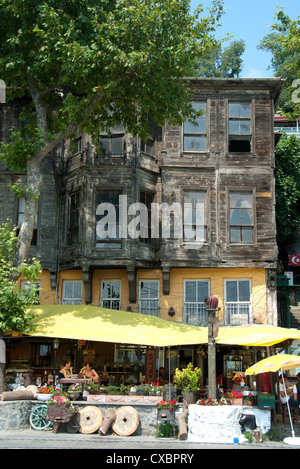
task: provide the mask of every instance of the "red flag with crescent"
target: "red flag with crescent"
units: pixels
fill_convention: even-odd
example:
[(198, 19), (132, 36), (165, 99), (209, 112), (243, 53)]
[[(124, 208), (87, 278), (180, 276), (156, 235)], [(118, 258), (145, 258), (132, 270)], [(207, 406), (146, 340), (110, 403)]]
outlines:
[(300, 254), (298, 255), (289, 255), (289, 265), (294, 266), (300, 266)]

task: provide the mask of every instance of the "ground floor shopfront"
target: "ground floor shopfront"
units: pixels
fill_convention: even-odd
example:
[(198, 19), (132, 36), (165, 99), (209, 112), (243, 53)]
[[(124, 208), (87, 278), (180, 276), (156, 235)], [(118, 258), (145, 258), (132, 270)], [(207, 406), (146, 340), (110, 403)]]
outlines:
[[(53, 348), (53, 338), (28, 337), (6, 337), (6, 366), (7, 376), (11, 381), (18, 376), (27, 376), (29, 370), (30, 377), (32, 384), (45, 383), (52, 380), (55, 371), (56, 376), (66, 361), (71, 361), (74, 374), (78, 374), (85, 363), (90, 363), (99, 375), (99, 381), (105, 385), (136, 384), (159, 381), (159, 368), (164, 366), (166, 373), (166, 380), (172, 383), (173, 375), (176, 368), (183, 369), (190, 363), (202, 369), (202, 376), (200, 380), (200, 387), (202, 395), (206, 393), (208, 382), (208, 353), (207, 344), (195, 345), (182, 345), (167, 347), (157, 347), (82, 340), (59, 339), (59, 346), (56, 355)], [(216, 372), (217, 388), (225, 391), (233, 387), (232, 377), (237, 373), (241, 373), (257, 361), (267, 355), (267, 347), (261, 347), (222, 345), (216, 345)], [(245, 377), (245, 383), (251, 388), (255, 387), (255, 378)], [(149, 360), (153, 360), (154, 357), (155, 368), (150, 377)]]

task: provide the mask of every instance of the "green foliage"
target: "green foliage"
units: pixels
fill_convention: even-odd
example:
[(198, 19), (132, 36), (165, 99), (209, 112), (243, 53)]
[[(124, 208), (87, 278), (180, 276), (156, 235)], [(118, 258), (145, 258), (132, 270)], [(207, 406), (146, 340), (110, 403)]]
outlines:
[(18, 332), (28, 332), (33, 329), (32, 322), (34, 318), (34, 313), (29, 310), (36, 302), (38, 297), (36, 288), (19, 291), (16, 284), (16, 279), (22, 277), (30, 282), (35, 282), (41, 271), (40, 263), (36, 259), (32, 259), (31, 263), (24, 263), (18, 268), (14, 266), (14, 258), (17, 246), (16, 228), (13, 228), (8, 222), (0, 226), (0, 324), (0, 334), (11, 331)]
[[(257, 48), (272, 53), (271, 66), (274, 72), (274, 76), (281, 76), (286, 80), (286, 84), (277, 103), (276, 108), (277, 111), (292, 118), (298, 118), (300, 114), (300, 104), (294, 101), (293, 94), (296, 88), (292, 86), (295, 79), (300, 78), (300, 19), (292, 21), (284, 12), (283, 8), (279, 8), (275, 16), (277, 22), (272, 25), (272, 33), (265, 36)], [(299, 99), (299, 92), (297, 96)]]
[(156, 435), (157, 438), (169, 438), (174, 436), (174, 431), (173, 426), (171, 423), (167, 422), (162, 422), (164, 423), (160, 423), (157, 428)]
[(243, 61), (241, 57), (245, 50), (245, 43), (243, 39), (238, 41), (234, 41), (222, 50), (221, 45), (219, 45), (209, 51), (209, 53), (197, 61), (192, 72), (193, 76), (206, 77), (210, 77), (214, 78), (219, 77), (239, 77), (242, 70)]
[(174, 385), (178, 388), (185, 392), (194, 391), (199, 390), (199, 379), (202, 375), (201, 369), (197, 367), (194, 368), (190, 362), (186, 369), (180, 370), (176, 368), (174, 376)]
[(289, 136), (285, 134), (280, 138), (275, 150), (276, 160), (275, 181), (276, 179), (276, 210), (277, 236), (279, 244), (285, 243), (294, 232), (300, 228), (300, 139), (293, 135)]

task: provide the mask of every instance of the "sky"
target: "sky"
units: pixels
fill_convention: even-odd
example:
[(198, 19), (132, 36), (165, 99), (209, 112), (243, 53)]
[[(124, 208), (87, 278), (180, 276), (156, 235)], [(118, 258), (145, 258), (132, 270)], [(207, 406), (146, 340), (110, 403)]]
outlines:
[[(300, 0), (223, 0), (225, 12), (221, 19), (222, 26), (218, 28), (216, 39), (224, 38), (228, 32), (233, 37), (227, 42), (243, 39), (246, 44), (246, 49), (242, 57), (243, 61), (243, 69), (240, 75), (241, 78), (268, 78), (273, 76), (273, 71), (269, 68), (272, 54), (256, 49), (262, 39), (271, 32), (271, 25), (276, 22), (274, 17), (278, 7), (282, 7), (287, 15), (294, 21), (300, 14)], [(205, 0), (190, 0), (192, 12), (201, 3), (205, 9), (211, 6), (211, 1)]]

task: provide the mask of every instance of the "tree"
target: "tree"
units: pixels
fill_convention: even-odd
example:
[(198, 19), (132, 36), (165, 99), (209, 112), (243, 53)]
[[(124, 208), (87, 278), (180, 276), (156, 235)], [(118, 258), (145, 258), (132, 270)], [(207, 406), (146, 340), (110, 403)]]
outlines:
[(300, 110), (299, 83), (294, 86), (296, 80), (300, 78), (300, 19), (292, 21), (284, 12), (281, 7), (277, 12), (275, 18), (279, 21), (272, 26), (272, 33), (264, 37), (258, 48), (272, 53), (271, 66), (276, 76), (281, 76), (286, 79), (286, 84), (277, 103), (276, 109), (291, 118), (298, 118), (300, 114)]
[(276, 185), (276, 211), (277, 233), (278, 244), (281, 245), (288, 241), (292, 234), (300, 228), (300, 139), (293, 135), (284, 134), (280, 139), (275, 149), (276, 161), (275, 177)]
[(245, 50), (245, 41), (243, 40), (234, 41), (222, 50), (221, 44), (217, 45), (216, 47), (209, 51), (209, 53), (199, 60), (196, 63), (192, 72), (194, 76), (215, 78), (220, 77), (239, 77), (242, 70), (243, 61), (241, 57)]
[(76, 0), (1, 0), (0, 5), (0, 76), (7, 86), (7, 99), (22, 98), (28, 101), (22, 112), (22, 127), (12, 130), (9, 142), (2, 144), (1, 157), (10, 169), (27, 170), (27, 186), (25, 192), (17, 195), (25, 198), (24, 222), (19, 233), (19, 247), (16, 260), (17, 265), (21, 265), (28, 253), (33, 232), (38, 200), (43, 182), (41, 162), (59, 143), (80, 131), (89, 133), (97, 141), (100, 130), (109, 130), (113, 125), (121, 123), (134, 135), (147, 136), (148, 126), (147, 114), (160, 125), (166, 121), (178, 123), (189, 117), (193, 118), (194, 112), (190, 103), (190, 92), (184, 79), (193, 60), (207, 52), (216, 42), (213, 35), (222, 12), (222, 0), (213, 0), (207, 16), (200, 17), (204, 10), (200, 7), (191, 15), (188, 0)]
[(14, 229), (9, 222), (0, 226), (0, 329), (0, 394), (5, 388), (5, 344), (2, 338), (5, 333), (14, 332), (20, 332), (25, 333), (33, 330), (33, 320), (36, 314), (30, 308), (37, 302), (37, 287), (32, 286), (32, 288), (26, 289), (19, 291), (16, 284), (16, 278), (21, 277), (25, 279), (29, 282), (35, 282), (41, 271), (40, 263), (34, 259), (29, 262), (24, 262), (18, 268), (14, 266), (14, 258), (18, 239), (16, 235), (16, 226)]

